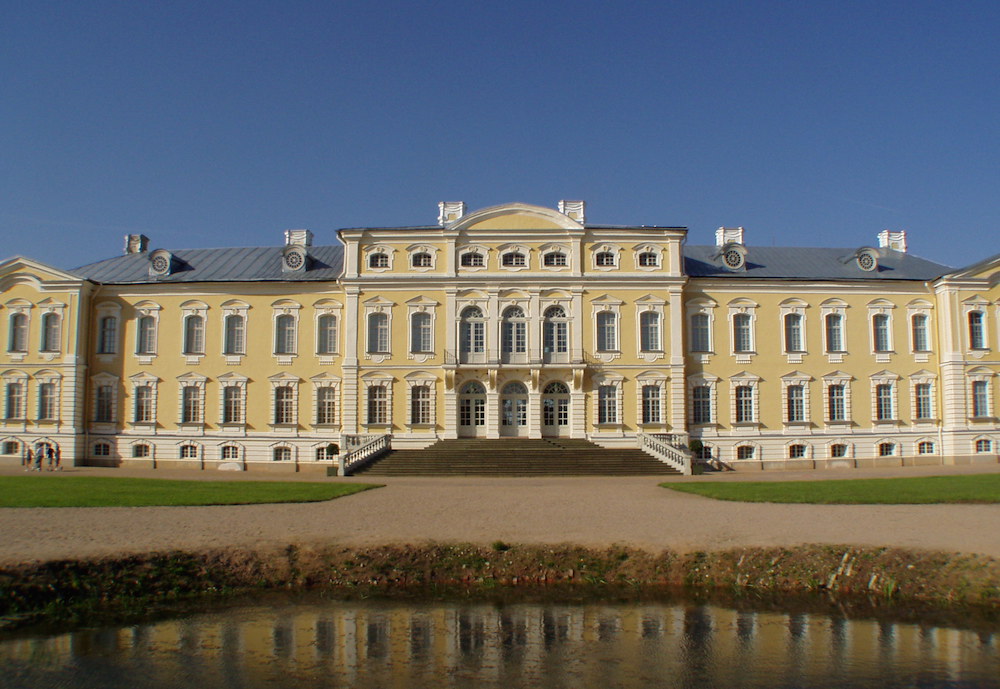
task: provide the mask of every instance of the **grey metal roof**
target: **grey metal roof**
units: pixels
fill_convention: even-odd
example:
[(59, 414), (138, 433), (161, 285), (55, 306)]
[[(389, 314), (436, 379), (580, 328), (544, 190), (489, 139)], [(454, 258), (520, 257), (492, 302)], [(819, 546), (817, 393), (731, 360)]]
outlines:
[(683, 249), (685, 273), (692, 277), (721, 277), (737, 279), (788, 279), (849, 281), (858, 280), (930, 280), (950, 272), (953, 268), (912, 255), (887, 249), (878, 249), (878, 270), (869, 272), (861, 270), (853, 259), (856, 249), (791, 247), (746, 246), (746, 269), (741, 271), (727, 271), (718, 257), (719, 246), (685, 245)]
[(343, 256), (343, 245), (333, 245), (308, 247), (309, 262), (304, 272), (282, 272), (282, 247), (243, 247), (200, 249), (184, 249), (171, 252), (174, 266), (169, 276), (154, 277), (149, 274), (149, 253), (127, 254), (76, 268), (73, 272), (93, 281), (103, 283), (172, 283), (205, 282), (282, 281), (334, 281), (341, 275)]

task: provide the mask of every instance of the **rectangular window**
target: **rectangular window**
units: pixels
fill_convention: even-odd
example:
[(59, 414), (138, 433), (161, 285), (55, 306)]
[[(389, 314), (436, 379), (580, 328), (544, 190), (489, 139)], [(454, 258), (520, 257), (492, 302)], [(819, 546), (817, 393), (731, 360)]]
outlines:
[(148, 423), (153, 420), (152, 407), (152, 386), (144, 385), (135, 388), (135, 392), (134, 423)]
[(787, 419), (789, 423), (801, 422), (805, 421), (804, 387), (801, 385), (792, 385), (787, 388)]
[(390, 336), (388, 315), (383, 313), (374, 313), (369, 315), (368, 320), (368, 353), (390, 353)]
[(707, 424), (712, 423), (711, 402), (711, 391), (709, 386), (697, 386), (692, 389), (692, 424)]
[(96, 388), (95, 411), (94, 422), (105, 423), (110, 423), (114, 421), (114, 387), (110, 385), (101, 385)]
[(616, 314), (609, 312), (600, 312), (597, 316), (597, 351), (617, 351), (617, 339)]
[(433, 351), (433, 340), (432, 321), (430, 313), (414, 313), (411, 318), (411, 352), (416, 353), (429, 353)]
[(431, 423), (431, 405), (430, 388), (427, 386), (414, 386), (411, 391), (411, 424), (427, 425)]
[(24, 418), (24, 385), (19, 382), (12, 382), (7, 384), (6, 389), (6, 400), (5, 419), (20, 419)]
[(695, 314), (691, 316), (691, 352), (707, 353), (711, 351), (710, 330), (710, 320), (708, 314)]
[(57, 418), (57, 388), (55, 383), (41, 383), (39, 386), (39, 403), (38, 418), (41, 420), (53, 420)]
[(844, 385), (837, 384), (828, 386), (828, 415), (829, 421), (846, 421), (846, 389)]
[(245, 354), (245, 320), (243, 316), (236, 314), (225, 317), (225, 332), (224, 353), (230, 355)]
[(317, 390), (317, 425), (332, 425), (336, 423), (336, 397), (337, 389), (332, 387), (322, 387)]
[(839, 353), (844, 351), (843, 322), (843, 316), (839, 314), (828, 314), (826, 317), (826, 343), (828, 352)]
[(872, 319), (874, 351), (882, 353), (891, 351), (890, 334), (890, 327), (889, 316), (884, 314), (876, 314)]
[(367, 414), (367, 424), (386, 424), (388, 421), (388, 403), (387, 390), (385, 386), (378, 385), (368, 387)]
[(986, 381), (973, 381), (972, 386), (972, 417), (989, 417), (989, 383)]
[(617, 393), (617, 386), (613, 385), (600, 385), (598, 391), (598, 424), (614, 424), (618, 423)]
[(145, 316), (138, 319), (137, 326), (137, 331), (136, 354), (155, 354), (156, 348), (156, 322), (152, 316)]
[(933, 415), (933, 409), (931, 391), (932, 391), (931, 384), (927, 383), (915, 384), (915, 415), (917, 419), (930, 419)]
[(294, 392), (292, 386), (280, 386), (275, 389), (274, 397), (275, 401), (274, 419), (276, 425), (284, 425), (296, 423)]
[(202, 423), (201, 402), (201, 389), (197, 386), (189, 386), (183, 386), (182, 393), (182, 423)]
[(733, 340), (734, 352), (739, 353), (749, 353), (753, 352), (752, 322), (751, 317), (747, 314), (736, 314), (733, 318)]
[(661, 389), (659, 385), (644, 385), (642, 388), (642, 422), (645, 424), (656, 424), (662, 422), (661, 407)]
[(735, 412), (735, 423), (751, 423), (755, 420), (753, 405), (753, 389), (749, 386), (737, 386), (735, 390), (735, 401), (736, 405)]
[(893, 397), (892, 386), (889, 384), (880, 384), (876, 386), (876, 420), (890, 420), (894, 419), (893, 406)]
[(105, 316), (100, 319), (99, 328), (98, 354), (115, 354), (117, 351), (117, 329), (118, 319), (114, 316)]
[(640, 315), (640, 350), (646, 352), (657, 351), (661, 351), (660, 336), (660, 328), (659, 313), (646, 311)]
[(244, 415), (243, 390), (240, 386), (231, 385), (223, 388), (223, 423), (236, 424), (244, 422)]
[(799, 353), (804, 351), (804, 344), (802, 328), (803, 326), (803, 317), (798, 314), (787, 314), (784, 319), (785, 333), (785, 351), (791, 353)]
[(914, 352), (925, 352), (930, 351), (928, 331), (927, 332), (928, 316), (921, 314), (917, 314), (912, 317), (911, 324), (913, 348)]

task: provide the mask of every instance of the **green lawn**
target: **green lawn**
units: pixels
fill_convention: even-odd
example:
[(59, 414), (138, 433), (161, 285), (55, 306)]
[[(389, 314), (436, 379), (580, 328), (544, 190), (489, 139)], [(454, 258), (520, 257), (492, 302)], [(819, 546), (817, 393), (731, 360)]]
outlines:
[(0, 476), (0, 507), (75, 507), (220, 505), (325, 501), (380, 486), (371, 484), (324, 482), (230, 481), (191, 481), (159, 479), (54, 475), (30, 475), (26, 476)]
[(879, 479), (821, 480), (814, 481), (724, 482), (663, 483), (663, 487), (722, 500), (750, 502), (832, 504), (918, 504), (941, 503), (1000, 503), (1000, 474), (973, 475)]

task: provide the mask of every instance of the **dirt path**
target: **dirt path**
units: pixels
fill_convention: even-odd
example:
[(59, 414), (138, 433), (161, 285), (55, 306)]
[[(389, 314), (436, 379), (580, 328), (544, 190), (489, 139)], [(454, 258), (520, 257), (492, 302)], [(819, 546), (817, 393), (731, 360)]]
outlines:
[[(570, 543), (588, 546), (627, 544), (650, 550), (710, 550), (744, 546), (789, 546), (806, 543), (887, 546), (981, 554), (1000, 558), (1000, 505), (832, 506), (753, 504), (721, 502), (659, 488), (660, 477), (599, 478), (420, 478), (385, 479), (383, 488), (324, 503), (214, 507), (0, 509), (0, 564), (161, 550), (319, 542), (365, 545), (404, 543), (451, 542), (556, 544)], [(1000, 471), (1000, 465), (982, 468), (924, 469), (726, 475), (712, 480), (789, 480)], [(232, 478), (203, 473), (81, 469), (71, 473), (156, 476), (166, 478)], [(237, 481), (276, 477), (242, 474)], [(296, 476), (296, 480), (327, 480), (316, 476)]]

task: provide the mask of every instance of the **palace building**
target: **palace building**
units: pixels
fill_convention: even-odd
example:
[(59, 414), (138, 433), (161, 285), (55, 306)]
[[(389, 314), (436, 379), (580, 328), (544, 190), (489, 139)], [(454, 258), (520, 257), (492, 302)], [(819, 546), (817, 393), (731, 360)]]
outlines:
[(669, 446), (663, 461), (674, 461), (692, 441), (698, 457), (740, 469), (999, 461), (998, 378), (1000, 371), (1000, 254), (960, 271), (910, 255), (904, 232), (882, 231), (873, 246), (849, 248), (758, 247), (742, 228), (719, 228), (711, 245), (688, 244), (686, 227), (589, 225), (581, 201), (563, 201), (554, 209), (515, 203), (469, 212), (464, 203), (441, 202), (437, 225), (343, 229), (321, 244), (306, 230), (288, 230), (281, 246), (152, 250), (145, 235), (129, 235), (122, 255), (67, 271), (21, 256), (0, 263), (0, 375), (3, 387), (0, 462), (19, 462), (28, 447), (58, 447), (63, 463), (306, 470), (329, 466), (337, 453), (391, 435), (391, 447), (416, 449), (453, 438), (580, 438), (608, 447)]

